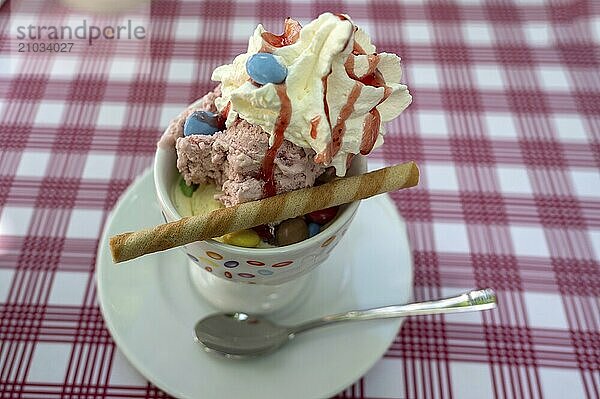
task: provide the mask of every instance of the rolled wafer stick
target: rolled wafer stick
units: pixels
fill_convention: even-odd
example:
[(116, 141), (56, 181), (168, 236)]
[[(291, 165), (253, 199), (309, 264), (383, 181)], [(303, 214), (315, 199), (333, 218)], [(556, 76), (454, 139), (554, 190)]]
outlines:
[(408, 162), (356, 176), (340, 178), (319, 186), (297, 190), (255, 201), (243, 203), (230, 207), (215, 210), (205, 215), (192, 216), (144, 230), (120, 234), (110, 238), (110, 245), (113, 261), (117, 263), (136, 258), (143, 255), (165, 250), (193, 242), (221, 236), (228, 233), (245, 229), (279, 220), (289, 219), (322, 209), (340, 205), (367, 198), (379, 194), (417, 185), (419, 178), (419, 171), (415, 162)]

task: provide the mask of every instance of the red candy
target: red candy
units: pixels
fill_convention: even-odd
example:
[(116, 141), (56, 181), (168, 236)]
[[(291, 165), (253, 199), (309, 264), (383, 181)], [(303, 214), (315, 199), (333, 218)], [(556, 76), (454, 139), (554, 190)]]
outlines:
[(313, 212), (306, 215), (309, 220), (313, 222), (318, 224), (323, 225), (334, 219), (337, 214), (339, 207), (335, 206), (337, 207), (333, 207)]

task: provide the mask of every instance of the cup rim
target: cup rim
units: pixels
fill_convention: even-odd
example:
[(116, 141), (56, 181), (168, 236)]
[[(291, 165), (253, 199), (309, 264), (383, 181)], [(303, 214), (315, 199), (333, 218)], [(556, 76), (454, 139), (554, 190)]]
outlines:
[[(159, 166), (165, 163), (170, 151), (175, 151), (175, 149), (165, 149), (158, 146), (154, 157), (153, 172), (155, 189), (162, 211), (168, 213), (168, 218), (178, 220), (182, 218), (175, 208), (172, 202), (167, 182), (163, 182), (158, 171)], [(220, 249), (240, 255), (244, 254), (253, 253), (257, 255), (271, 255), (280, 254), (283, 252), (293, 252), (320, 242), (320, 232), (314, 236), (293, 244), (279, 247), (261, 248), (250, 248), (240, 247), (220, 242), (213, 239), (203, 240)], [(336, 217), (330, 226), (325, 231), (337, 232), (341, 227), (353, 217), (357, 210), (360, 203), (360, 200), (348, 204)], [(354, 156), (353, 162), (359, 162), (359, 168), (362, 173), (366, 172), (366, 161), (365, 157), (361, 155)]]

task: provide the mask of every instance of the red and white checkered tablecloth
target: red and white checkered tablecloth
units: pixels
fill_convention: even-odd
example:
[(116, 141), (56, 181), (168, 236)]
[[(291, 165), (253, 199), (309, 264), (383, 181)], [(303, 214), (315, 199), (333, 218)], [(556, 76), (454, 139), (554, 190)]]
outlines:
[[(338, 397), (352, 398), (599, 398), (600, 386), (600, 2), (560, 0), (349, 1), (291, 2), (154, 1), (132, 15), (96, 15), (66, 9), (58, 0), (9, 0), (0, 7), (0, 342), (0, 398), (68, 398), (167, 397), (133, 370), (110, 338), (99, 311), (94, 281), (95, 253), (103, 224), (122, 191), (150, 164), (160, 131), (178, 111), (212, 87), (211, 70), (244, 50), (252, 28), (261, 21), (269, 30), (280, 31), (284, 16), (293, 16), (305, 22), (326, 10), (348, 13), (371, 34), (379, 49), (403, 56), (405, 77), (415, 101), (389, 128), (385, 146), (373, 156), (375, 166), (415, 159), (423, 170), (421, 187), (391, 195), (407, 223), (415, 268), (415, 295), (418, 300), (437, 298), (475, 287), (493, 287), (499, 292), (500, 308), (495, 312), (409, 318), (390, 348), (373, 369)], [(77, 38), (71, 53), (36, 53), (31, 46), (41, 40), (17, 38), (19, 26), (42, 25), (114, 24), (129, 18), (146, 29), (147, 39), (96, 40), (91, 46)], [(29, 52), (17, 52), (20, 43), (29, 48)]]

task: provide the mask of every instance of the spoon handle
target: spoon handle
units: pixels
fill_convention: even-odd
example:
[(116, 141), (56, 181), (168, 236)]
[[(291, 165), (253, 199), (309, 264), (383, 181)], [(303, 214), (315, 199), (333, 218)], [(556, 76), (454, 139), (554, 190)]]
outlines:
[(438, 314), (463, 312), (485, 310), (495, 308), (497, 301), (495, 292), (489, 288), (471, 291), (457, 296), (438, 300), (412, 303), (401, 305), (397, 305), (375, 308), (364, 310), (356, 310), (327, 316), (304, 323), (293, 328), (292, 334), (297, 334), (304, 331), (334, 323), (345, 321), (353, 321), (379, 319), (402, 317), (408, 316)]

